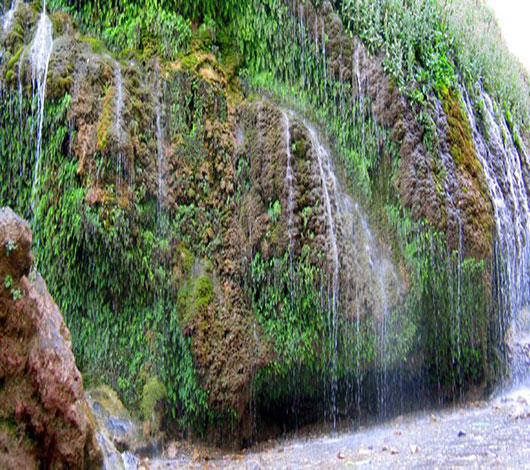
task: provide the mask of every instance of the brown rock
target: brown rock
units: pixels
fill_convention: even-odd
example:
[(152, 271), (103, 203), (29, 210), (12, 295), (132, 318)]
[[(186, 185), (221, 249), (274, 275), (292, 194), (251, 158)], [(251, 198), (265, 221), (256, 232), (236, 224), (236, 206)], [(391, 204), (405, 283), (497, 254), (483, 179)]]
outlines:
[(62, 468), (92, 469), (99, 468), (102, 463), (102, 454), (96, 442), (92, 418), (85, 400), (81, 376), (75, 364), (70, 335), (57, 306), (48, 292), (44, 281), (40, 275), (30, 275), (33, 258), (31, 251), (32, 236), (29, 225), (9, 209), (0, 209), (0, 279), (2, 283), (0, 290), (0, 468)]

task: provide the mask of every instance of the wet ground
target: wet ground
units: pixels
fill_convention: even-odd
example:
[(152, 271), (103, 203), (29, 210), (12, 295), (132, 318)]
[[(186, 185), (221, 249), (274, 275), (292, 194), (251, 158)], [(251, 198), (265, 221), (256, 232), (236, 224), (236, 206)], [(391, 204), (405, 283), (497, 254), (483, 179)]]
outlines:
[(333, 435), (323, 433), (272, 441), (238, 454), (222, 455), (215, 451), (200, 449), (182, 449), (178, 443), (171, 443), (165, 454), (174, 457), (144, 462), (145, 468), (156, 470), (185, 469), (232, 469), (236, 470), (289, 469), (393, 468), (401, 469), (493, 468), (530, 469), (530, 388), (525, 388), (487, 402), (479, 402), (440, 411), (419, 413), (400, 417), (389, 422)]

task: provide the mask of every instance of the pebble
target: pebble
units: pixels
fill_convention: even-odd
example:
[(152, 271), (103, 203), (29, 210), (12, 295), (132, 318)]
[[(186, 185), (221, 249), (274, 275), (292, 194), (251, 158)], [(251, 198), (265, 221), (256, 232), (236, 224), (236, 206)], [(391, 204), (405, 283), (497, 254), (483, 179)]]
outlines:
[(360, 450), (359, 448), (358, 455), (361, 457), (366, 457), (370, 455), (370, 451), (367, 449), (361, 448)]

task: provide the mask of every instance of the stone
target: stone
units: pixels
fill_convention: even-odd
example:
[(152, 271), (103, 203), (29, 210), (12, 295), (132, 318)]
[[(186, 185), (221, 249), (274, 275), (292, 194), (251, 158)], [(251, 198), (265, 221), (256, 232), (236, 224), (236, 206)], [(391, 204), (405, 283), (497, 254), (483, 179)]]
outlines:
[(33, 265), (32, 236), (29, 225), (8, 208), (0, 209), (0, 340), (0, 468), (13, 468), (96, 469), (102, 466), (102, 453), (95, 436), (94, 421), (85, 400), (81, 375), (75, 364), (70, 335), (58, 307), (50, 295), (42, 277), (31, 270)]
[(367, 457), (371, 454), (370, 450), (364, 448), (360, 448), (358, 452), (359, 457)]

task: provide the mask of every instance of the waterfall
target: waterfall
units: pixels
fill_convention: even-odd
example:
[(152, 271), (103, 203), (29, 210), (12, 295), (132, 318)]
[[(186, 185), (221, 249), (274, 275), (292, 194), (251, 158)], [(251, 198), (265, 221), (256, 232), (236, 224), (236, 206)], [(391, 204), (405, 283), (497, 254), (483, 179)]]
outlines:
[[(355, 52), (355, 76), (357, 80), (357, 84), (359, 96), (359, 100), (361, 112), (361, 115), (364, 115), (364, 101), (362, 85), (362, 80), (360, 70), (360, 54), (361, 44), (357, 44)], [(353, 74), (352, 72), (352, 83), (353, 81)]]
[(122, 124), (123, 96), (123, 82), (120, 64), (116, 61), (115, 74), (116, 97), (115, 110), (115, 125), (118, 142), (117, 163), (117, 187), (120, 188), (122, 182), (123, 168), (123, 151), (122, 146), (124, 135)]
[(387, 326), (389, 311), (388, 300), (386, 292), (385, 280), (386, 268), (384, 263), (375, 262), (374, 259), (375, 254), (372, 247), (375, 246), (374, 238), (366, 220), (360, 212), (357, 204), (356, 209), (359, 217), (366, 241), (365, 246), (365, 251), (369, 261), (369, 265), (376, 277), (376, 288), (379, 290), (381, 302), (380, 311), (381, 316), (378, 334), (379, 336), (379, 375), (378, 396), (379, 412), (383, 417), (386, 413), (388, 389), (386, 367), (387, 360), (386, 356), (387, 336)]
[[(452, 361), (457, 367), (455, 371), (453, 386), (455, 392), (458, 391), (463, 392), (463, 373), (461, 365), (462, 349), (461, 333), (462, 321), (462, 265), (464, 258), (464, 248), (463, 231), (462, 210), (453, 196), (459, 192), (458, 181), (458, 170), (456, 164), (452, 155), (445, 150), (442, 145), (439, 156), (443, 169), (443, 193), (446, 197), (445, 202), (445, 208), (449, 230), (453, 229), (458, 235), (457, 259), (455, 264), (452, 253), (448, 253), (449, 266), (451, 266), (450, 289), (452, 297), (456, 337), (454, 339), (454, 348), (451, 349), (452, 353)], [(435, 100), (435, 109), (437, 113), (436, 120), (440, 122), (446, 122), (447, 119), (440, 100)], [(458, 383), (455, 381), (458, 377)]]
[[(378, 248), (377, 243), (367, 220), (361, 211), (359, 205), (355, 204), (354, 210), (358, 221), (360, 235), (352, 243), (363, 244), (368, 266), (373, 278), (372, 285), (373, 292), (378, 294), (379, 304), (378, 308), (379, 322), (376, 329), (379, 344), (378, 359), (378, 397), (379, 414), (383, 417), (387, 415), (390, 392), (390, 385), (388, 379), (388, 369), (390, 362), (389, 354), (391, 345), (388, 340), (390, 313), (391, 315), (391, 300), (390, 296), (391, 288), (395, 287), (398, 294), (400, 290), (400, 283), (395, 268), (389, 259), (382, 255)], [(357, 379), (360, 388), (360, 378)]]
[(283, 122), (284, 126), (284, 136), (286, 149), (287, 161), (286, 177), (285, 178), (288, 190), (287, 213), (287, 224), (289, 239), (289, 253), (291, 268), (293, 261), (293, 224), (294, 202), (294, 177), (291, 164), (292, 158), (292, 154), (290, 146), (290, 142), (291, 138), (290, 133), (290, 121), (286, 111), (282, 111)]
[(103, 462), (102, 466), (103, 470), (136, 470), (139, 465), (139, 458), (127, 451), (120, 453), (116, 448), (114, 444), (108, 436), (103, 431), (98, 431), (95, 435), (103, 455)]
[[(464, 102), (473, 133), (473, 137), (478, 157), (482, 165), (494, 211), (496, 230), (495, 248), (496, 254), (497, 299), (502, 340), (505, 340), (505, 326), (511, 325), (512, 333), (515, 337), (528, 334), (530, 325), (525, 324), (525, 312), (530, 302), (530, 202), (522, 168), (529, 165), (528, 156), (524, 148), (518, 148), (504, 116), (497, 114), (491, 98), (484, 90), (480, 90), (480, 109), (484, 131), (480, 132), (478, 118), (474, 113), (470, 98), (463, 89)], [(514, 382), (529, 380), (527, 376), (519, 377), (514, 370)]]
[(324, 77), (324, 90), (323, 92), (325, 101), (327, 102), (328, 97), (327, 96), (327, 69), (326, 52), (325, 29), (325, 25), (324, 20), (322, 17), (321, 24), (322, 49), (322, 62)]
[(337, 389), (336, 374), (338, 362), (338, 353), (337, 349), (338, 343), (338, 322), (339, 278), (340, 264), (334, 213), (333, 212), (331, 199), (329, 191), (329, 187), (331, 184), (334, 194), (337, 190), (337, 186), (334, 173), (331, 170), (331, 159), (329, 153), (320, 141), (314, 128), (306, 123), (306, 126), (310, 134), (312, 146), (314, 152), (317, 159), (324, 200), (324, 207), (329, 233), (329, 239), (331, 252), (332, 270), (332, 289), (330, 315), (330, 339), (333, 350), (331, 351), (332, 367), (331, 399), (332, 403), (333, 426), (334, 430), (336, 426), (337, 404)]
[(355, 324), (356, 328), (356, 344), (355, 342), (356, 351), (356, 410), (358, 418), (360, 421), (361, 413), (361, 398), (362, 390), (361, 386), (362, 380), (361, 348), (361, 308), (359, 300), (359, 293), (357, 289), (356, 294), (356, 308), (355, 312), (356, 320)]
[(16, 1), (12, 0), (10, 8), (6, 13), (3, 18), (2, 21), (2, 27), (3, 31), (6, 31), (10, 29), (13, 19), (15, 11), (15, 2)]
[(162, 232), (163, 202), (165, 190), (164, 177), (165, 170), (164, 141), (161, 119), (162, 95), (160, 85), (158, 83), (156, 101), (156, 118), (157, 140), (157, 162), (158, 180), (157, 203), (157, 223), (159, 232)]
[[(375, 238), (370, 229), (368, 221), (359, 207), (341, 186), (337, 178), (330, 153), (320, 140), (316, 131), (311, 125), (304, 123), (309, 133), (315, 160), (316, 173), (321, 183), (323, 207), (326, 228), (328, 253), (331, 271), (331, 289), (328, 324), (330, 349), (329, 356), (331, 371), (330, 393), (333, 424), (335, 428), (338, 411), (337, 400), (339, 372), (339, 338), (346, 354), (356, 351), (351, 357), (357, 364), (354, 380), (357, 392), (356, 405), (360, 416), (361, 408), (361, 384), (363, 371), (361, 364), (361, 316), (370, 313), (374, 316), (378, 341), (377, 348), (378, 394), (378, 403), (381, 416), (386, 413), (389, 392), (388, 371), (390, 360), (391, 345), (388, 340), (389, 321), (392, 308), (400, 294), (400, 283), (394, 267), (378, 246)], [(373, 310), (366, 311), (367, 294)], [(349, 390), (352, 385), (346, 377)]]
[(299, 29), (300, 33), (299, 38), (299, 42), (302, 46), (302, 50), (300, 55), (301, 59), (301, 71), (302, 87), (306, 86), (305, 85), (306, 74), (305, 57), (305, 46), (306, 40), (305, 42), (306, 29), (304, 21), (304, 8), (302, 2), (299, 5)]
[(339, 65), (338, 63), (339, 71), (339, 105), (341, 120), (344, 121), (345, 119), (345, 93), (344, 89), (343, 68), (343, 43), (342, 40), (340, 46)]
[(38, 116), (37, 141), (34, 176), (31, 199), (33, 208), (36, 186), (38, 181), (40, 170), (42, 147), (42, 132), (44, 117), (44, 109), (46, 90), (46, 82), (50, 57), (52, 52), (53, 45), (52, 24), (46, 13), (46, 2), (44, 2), (42, 12), (39, 19), (35, 36), (31, 45), (30, 54), (33, 83), (37, 90), (37, 110)]

